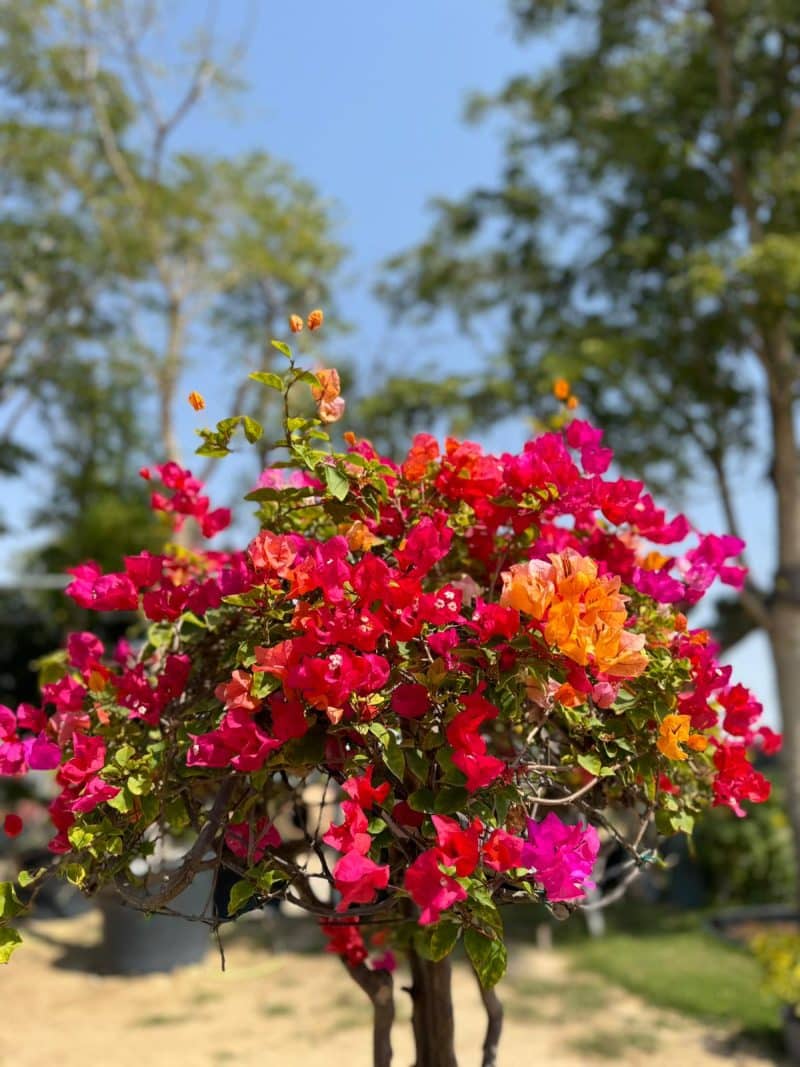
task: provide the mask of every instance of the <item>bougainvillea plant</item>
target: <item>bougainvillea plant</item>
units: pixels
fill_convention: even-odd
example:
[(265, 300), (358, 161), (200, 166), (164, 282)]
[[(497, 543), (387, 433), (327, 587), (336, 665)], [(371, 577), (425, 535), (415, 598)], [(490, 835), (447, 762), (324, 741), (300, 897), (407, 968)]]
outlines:
[[(642, 867), (657, 860), (657, 836), (688, 831), (702, 808), (764, 801), (770, 786), (749, 762), (753, 748), (775, 751), (780, 738), (757, 723), (761, 706), (717, 661), (707, 632), (690, 628), (685, 614), (715, 583), (742, 584), (738, 539), (698, 533), (682, 515), (668, 520), (639, 482), (607, 475), (612, 458), (599, 432), (577, 417), (567, 389), (558, 427), (529, 440), (518, 454), (488, 455), (476, 443), (418, 435), (399, 466), (348, 433), (344, 453), (333, 450), (326, 427), (344, 414), (337, 372), (302, 370), (286, 343), (273, 342), (287, 369), (252, 376), (282, 396), (282, 432), (270, 447), (278, 459), (246, 497), (256, 508), (261, 530), (241, 552), (188, 547), (187, 530), (211, 539), (232, 521), (227, 509), (213, 509), (198, 480), (173, 462), (141, 473), (153, 483), (152, 503), (184, 536), (163, 554), (129, 556), (121, 573), (103, 574), (92, 562), (75, 567), (67, 595), (94, 612), (140, 613), (142, 640), (107, 650), (91, 632), (74, 633), (43, 684), (41, 707), (0, 708), (0, 774), (55, 771), (51, 848), (58, 872), (87, 892), (111, 886), (133, 907), (164, 913), (200, 869), (232, 882), (224, 917), (271, 900), (291, 901), (318, 918), (329, 944), (374, 1003), (374, 1063), (390, 1064), (394, 958), (410, 960), (418, 1067), (454, 1065), (449, 955), (460, 940), (477, 975), (489, 1017), (483, 1064), (494, 1064), (502, 1015), (493, 988), (507, 964), (501, 904), (535, 902), (560, 917), (619, 895)], [(279, 812), (302, 806), (311, 785), (340, 807), (334, 821), (300, 819), (304, 841), (284, 842), (275, 824)], [(240, 415), (202, 432), (201, 455), (225, 456), (239, 431), (252, 442), (264, 432), (252, 419)], [(166, 837), (189, 841), (178, 869), (134, 877), (132, 861), (151, 858)], [(6, 883), (0, 897), (0, 951), (7, 959), (20, 937), (8, 923), (21, 911), (19, 888)], [(609, 893), (599, 871), (615, 849), (615, 888)], [(28, 887), (51, 870), (22, 876)]]

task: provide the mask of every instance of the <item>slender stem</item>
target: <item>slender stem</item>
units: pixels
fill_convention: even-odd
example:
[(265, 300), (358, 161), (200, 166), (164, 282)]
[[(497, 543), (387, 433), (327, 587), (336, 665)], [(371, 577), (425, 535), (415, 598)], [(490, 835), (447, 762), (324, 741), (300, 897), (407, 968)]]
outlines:
[(592, 789), (601, 780), (597, 777), (594, 777), (580, 788), (567, 796), (556, 798), (548, 798), (536, 797), (535, 801), (535, 805), (550, 806), (559, 806), (571, 804)]
[(350, 965), (343, 961), (349, 974), (370, 999), (373, 1007), (373, 1067), (390, 1067), (393, 1056), (391, 1036), (395, 1015), (393, 980), (392, 974), (385, 970), (369, 970), (363, 963), (356, 966)]
[(475, 971), (476, 979), (487, 1016), (487, 1028), (483, 1048), (482, 1067), (497, 1067), (497, 1059), (499, 1044), (502, 1032), (504, 1014), (502, 1004), (495, 990), (484, 987)]

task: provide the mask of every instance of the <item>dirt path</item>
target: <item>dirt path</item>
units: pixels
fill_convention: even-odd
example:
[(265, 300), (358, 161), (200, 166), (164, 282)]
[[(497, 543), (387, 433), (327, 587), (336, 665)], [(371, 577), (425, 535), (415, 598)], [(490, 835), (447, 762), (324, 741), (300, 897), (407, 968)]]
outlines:
[[(100, 934), (97, 915), (30, 925), (26, 943), (0, 975), (3, 1033), (0, 1045), (1, 1067), (183, 1067), (211, 1067), (228, 1063), (237, 1067), (369, 1067), (369, 1006), (333, 957), (297, 951), (301, 924), (282, 923), (299, 931), (270, 937), (281, 949), (294, 944), (295, 951), (272, 952), (259, 943), (265, 936), (262, 924), (245, 923), (226, 937), (227, 971), (221, 973), (217, 953), (210, 953), (206, 963), (170, 974), (130, 978), (94, 976), (64, 967), (65, 946), (88, 945)], [(607, 1064), (623, 1067), (713, 1067), (724, 1064), (740, 1067), (762, 1067), (776, 1061), (729, 1047), (726, 1033), (656, 1009), (595, 977), (571, 974), (562, 955), (523, 949), (515, 951), (512, 968), (501, 989), (508, 1015), (499, 1067), (582, 1067)], [(455, 979), (457, 1033), (461, 1067), (478, 1067), (483, 1025), (482, 1010), (470, 972), (459, 965)], [(408, 997), (399, 993), (396, 1067), (408, 1067), (413, 1062), (408, 1030)]]

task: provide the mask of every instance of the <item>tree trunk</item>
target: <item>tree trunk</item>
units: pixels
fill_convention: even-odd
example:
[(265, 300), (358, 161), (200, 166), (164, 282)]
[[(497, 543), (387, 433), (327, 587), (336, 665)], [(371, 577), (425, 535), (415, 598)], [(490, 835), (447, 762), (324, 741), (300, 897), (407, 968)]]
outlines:
[[(783, 743), (781, 758), (785, 771), (787, 795), (787, 807), (794, 838), (795, 853), (800, 871), (800, 604), (778, 598), (772, 610), (773, 625), (769, 636), (775, 668), (782, 719)], [(800, 904), (800, 884), (796, 892)]]
[[(775, 664), (784, 738), (782, 760), (786, 772), (788, 809), (794, 837), (795, 853), (800, 873), (800, 460), (794, 414), (795, 356), (789, 337), (787, 323), (783, 321), (765, 337), (764, 362), (768, 371), (769, 397), (773, 436), (773, 475), (777, 500), (778, 568), (768, 634)], [(800, 883), (796, 892), (800, 900)]]
[(416, 1051), (415, 1067), (458, 1067), (454, 1048), (454, 1022), (451, 986), (452, 971), (450, 958), (435, 963), (421, 957), (412, 950), (410, 954), (411, 975), (412, 1019)]
[(174, 423), (174, 407), (176, 390), (184, 358), (184, 347), (186, 324), (181, 300), (170, 292), (167, 313), (167, 334), (166, 345), (158, 373), (161, 440), (165, 460), (181, 463), (180, 449)]

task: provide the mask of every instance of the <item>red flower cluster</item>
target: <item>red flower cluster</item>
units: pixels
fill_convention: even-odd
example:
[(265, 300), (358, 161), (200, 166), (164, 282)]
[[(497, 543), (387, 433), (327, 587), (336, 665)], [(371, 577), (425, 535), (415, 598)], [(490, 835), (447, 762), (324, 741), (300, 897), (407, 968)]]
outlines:
[(334, 884), (342, 896), (336, 910), (344, 911), (352, 904), (362, 903), (369, 904), (375, 899), (379, 891), (388, 887), (389, 866), (377, 864), (366, 855), (372, 844), (366, 812), (384, 803), (390, 791), (390, 786), (387, 782), (375, 788), (372, 783), (373, 766), (362, 776), (346, 780), (343, 784), (343, 789), (351, 799), (342, 803), (345, 823), (330, 828), (322, 839), (333, 848), (344, 854), (333, 869)]
[[(476, 443), (419, 435), (399, 467), (347, 434), (348, 452), (331, 456), (318, 446), (322, 422), (302, 419), (286, 432), (291, 462), (266, 471), (254, 493), (264, 527), (244, 552), (144, 552), (127, 557), (120, 573), (105, 574), (92, 562), (73, 568), (68, 594), (81, 606), (100, 612), (139, 612), (151, 625), (136, 652), (124, 643), (112, 652), (88, 632), (69, 636), (63, 674), (42, 688), (42, 706), (0, 707), (0, 775), (54, 769), (59, 792), (50, 806), (56, 853), (74, 852), (88, 883), (108, 876), (98, 856), (136, 857), (155, 836), (202, 821), (222, 780), (234, 798), (213, 827), (215, 847), (261, 891), (266, 878), (272, 896), (301, 876), (272, 822), (310, 780), (336, 781), (342, 788), (341, 819), (307, 844), (339, 853), (335, 863), (320, 865), (339, 897), (325, 929), (330, 947), (355, 968), (370, 957), (356, 918), (406, 903), (393, 917), (402, 923), (412, 900), (424, 927), (449, 912), (453, 922), (478, 930), (503, 886), (540, 900), (579, 900), (588, 888), (601, 839), (589, 821), (609, 804), (656, 808), (668, 829), (701, 804), (724, 804), (743, 815), (742, 803), (765, 801), (770, 785), (747, 759), (750, 748), (776, 752), (780, 738), (758, 723), (762, 707), (719, 663), (705, 631), (691, 630), (674, 604), (696, 603), (716, 580), (741, 585), (740, 541), (697, 533), (681, 515), (669, 519), (637, 481), (607, 477), (611, 456), (599, 432), (581, 420), (528, 442), (518, 454), (488, 455)], [(213, 510), (200, 482), (175, 463), (154, 468), (164, 487), (151, 501), (179, 527), (191, 516), (210, 538), (231, 522), (227, 508)], [(327, 371), (314, 387), (323, 421), (341, 413), (337, 378)], [(567, 802), (578, 792), (582, 803), (564, 818), (526, 819), (538, 799)], [(660, 549), (689, 539), (692, 547), (669, 556)], [(291, 369), (287, 391), (305, 376)]]
[[(210, 499), (202, 494), (203, 484), (174, 461), (154, 467), (165, 488), (171, 491), (170, 496), (154, 491), (151, 496), (152, 509), (172, 515), (174, 528), (177, 532), (182, 528), (187, 517), (195, 518), (204, 538), (211, 538), (229, 526), (231, 521), (231, 511), (226, 508), (210, 509)], [(153, 475), (149, 470), (140, 472), (148, 481)]]
[(446, 733), (447, 739), (453, 750), (453, 763), (466, 776), (466, 787), (469, 792), (474, 792), (491, 784), (506, 770), (502, 760), (487, 754), (487, 744), (480, 735), (480, 729), (486, 721), (497, 717), (498, 709), (477, 692), (461, 699), (461, 705), (464, 710), (458, 713), (449, 724)]

